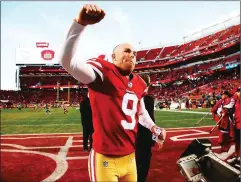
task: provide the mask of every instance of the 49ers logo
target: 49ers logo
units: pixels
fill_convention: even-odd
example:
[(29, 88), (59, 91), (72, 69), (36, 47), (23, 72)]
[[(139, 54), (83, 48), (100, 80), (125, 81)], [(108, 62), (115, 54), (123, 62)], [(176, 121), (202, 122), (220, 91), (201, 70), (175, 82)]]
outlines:
[(55, 52), (51, 50), (45, 50), (41, 52), (41, 58), (45, 60), (52, 60), (54, 57)]

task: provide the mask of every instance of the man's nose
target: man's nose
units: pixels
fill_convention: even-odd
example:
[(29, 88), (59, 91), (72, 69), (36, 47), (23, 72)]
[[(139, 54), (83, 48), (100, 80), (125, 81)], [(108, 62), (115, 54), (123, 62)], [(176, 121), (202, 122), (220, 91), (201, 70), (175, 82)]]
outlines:
[(134, 53), (130, 53), (131, 56), (129, 56), (133, 59), (135, 57)]

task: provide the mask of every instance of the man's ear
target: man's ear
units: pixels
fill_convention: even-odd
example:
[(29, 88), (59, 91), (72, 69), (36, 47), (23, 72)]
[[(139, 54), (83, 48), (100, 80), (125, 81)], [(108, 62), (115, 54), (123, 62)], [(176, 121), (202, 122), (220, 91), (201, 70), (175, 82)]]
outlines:
[(115, 60), (115, 54), (110, 55), (112, 56), (112, 60)]

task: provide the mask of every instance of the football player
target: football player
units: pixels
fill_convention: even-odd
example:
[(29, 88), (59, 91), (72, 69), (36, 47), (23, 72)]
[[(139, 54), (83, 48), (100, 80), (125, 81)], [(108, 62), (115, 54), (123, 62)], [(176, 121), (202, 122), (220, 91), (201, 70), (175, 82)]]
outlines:
[(64, 114), (66, 114), (67, 113), (68, 115), (68, 108), (67, 103), (63, 103)]
[(38, 107), (37, 104), (34, 104), (34, 111), (36, 111)]
[(50, 107), (51, 106), (47, 103), (46, 102), (45, 109), (45, 113), (47, 114), (51, 114)]
[(136, 61), (136, 53), (132, 45), (127, 43), (117, 45), (113, 51), (112, 58), (113, 64), (100, 58), (92, 59), (85, 62), (81, 61), (73, 65), (73, 59), (80, 37), (86, 26), (98, 23), (105, 17), (105, 12), (99, 6), (92, 4), (87, 4), (82, 7), (77, 17), (73, 22), (70, 28), (60, 56), (60, 60), (61, 64), (65, 69), (69, 73), (82, 83), (88, 85), (90, 100), (92, 111), (94, 131), (93, 136), (93, 146), (89, 156), (89, 175), (91, 181), (137, 181), (137, 177), (135, 157), (135, 141), (137, 130), (137, 124), (138, 122), (150, 130), (154, 135), (158, 136), (158, 141), (162, 146), (166, 136), (165, 130), (155, 125), (145, 108), (143, 97), (147, 87), (145, 83), (139, 76), (132, 73), (134, 69)]

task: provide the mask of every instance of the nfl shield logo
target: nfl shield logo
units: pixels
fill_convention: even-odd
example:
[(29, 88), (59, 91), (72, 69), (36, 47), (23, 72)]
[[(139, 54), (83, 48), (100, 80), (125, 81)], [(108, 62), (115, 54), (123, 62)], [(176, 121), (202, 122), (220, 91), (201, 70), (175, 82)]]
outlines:
[(130, 82), (128, 82), (128, 87), (131, 88), (132, 87), (132, 83)]
[(106, 161), (104, 161), (103, 164), (104, 167), (107, 167), (108, 166), (108, 162)]

